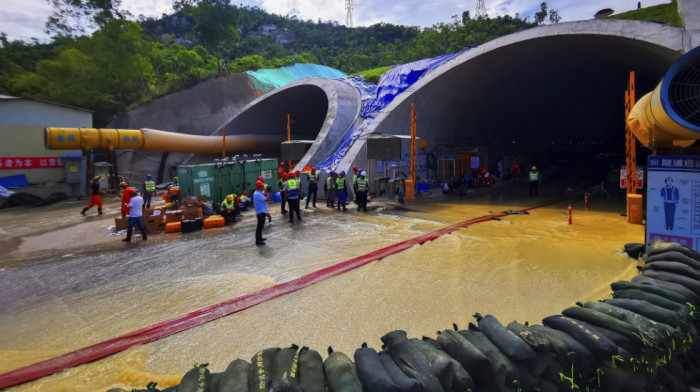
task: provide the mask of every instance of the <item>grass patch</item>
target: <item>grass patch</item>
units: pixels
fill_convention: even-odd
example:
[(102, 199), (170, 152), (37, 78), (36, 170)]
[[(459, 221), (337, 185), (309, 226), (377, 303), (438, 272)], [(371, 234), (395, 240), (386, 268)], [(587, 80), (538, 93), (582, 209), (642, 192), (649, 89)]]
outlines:
[(683, 27), (683, 22), (681, 16), (678, 10), (677, 2), (675, 0), (668, 4), (662, 4), (626, 12), (605, 17), (602, 19), (622, 19), (631, 20), (652, 21), (664, 23), (676, 27)]
[(386, 67), (381, 67), (363, 71), (353, 74), (356, 75), (362, 75), (366, 81), (376, 84), (378, 83), (380, 77), (386, 72), (394, 66), (388, 66)]

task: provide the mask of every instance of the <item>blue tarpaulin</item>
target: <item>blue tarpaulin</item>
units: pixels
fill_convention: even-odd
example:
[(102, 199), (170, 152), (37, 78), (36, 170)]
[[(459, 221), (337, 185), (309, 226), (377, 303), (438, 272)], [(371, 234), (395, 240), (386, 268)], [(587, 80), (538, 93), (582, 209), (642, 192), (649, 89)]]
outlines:
[(333, 153), (318, 165), (318, 169), (335, 169), (354, 142), (363, 135), (376, 116), (392, 102), (397, 96), (419, 80), (428, 73), (461, 53), (453, 53), (429, 59), (425, 59), (410, 63), (399, 65), (392, 68), (381, 77), (378, 86), (368, 83), (357, 77), (350, 77), (338, 79), (354, 87), (360, 92), (362, 99), (362, 109), (359, 117), (351, 129)]
[(8, 176), (4, 177), (0, 177), (0, 186), (7, 188), (16, 188), (24, 186), (29, 186), (26, 176), (27, 175), (21, 174), (18, 175)]
[(281, 87), (287, 84), (297, 80), (309, 77), (319, 77), (329, 79), (343, 78), (347, 75), (339, 70), (316, 64), (305, 63), (276, 69), (263, 69), (256, 71), (248, 71), (246, 72), (252, 80), (255, 90), (263, 90), (266, 94), (272, 89)]

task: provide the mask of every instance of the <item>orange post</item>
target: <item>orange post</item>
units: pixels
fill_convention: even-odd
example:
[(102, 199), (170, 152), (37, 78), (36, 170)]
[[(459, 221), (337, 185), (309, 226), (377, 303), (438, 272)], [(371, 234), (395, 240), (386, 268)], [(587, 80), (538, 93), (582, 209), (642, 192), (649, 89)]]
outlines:
[[(626, 157), (627, 179), (627, 194), (636, 194), (636, 138), (628, 124), (626, 127)], [(628, 85), (625, 95), (625, 122), (627, 125), (627, 119), (631, 111), (635, 104), (635, 74), (633, 70), (630, 73)]]
[(584, 196), (585, 202), (585, 209), (588, 209), (589, 203), (589, 195), (587, 191)]
[(409, 178), (406, 182), (405, 191), (405, 200), (408, 202), (412, 202), (414, 198), (415, 186), (415, 160), (416, 138), (416, 124), (415, 107), (413, 102), (411, 105), (411, 142)]
[(569, 204), (568, 209), (569, 216), (568, 223), (570, 225), (572, 225), (572, 206), (570, 205)]

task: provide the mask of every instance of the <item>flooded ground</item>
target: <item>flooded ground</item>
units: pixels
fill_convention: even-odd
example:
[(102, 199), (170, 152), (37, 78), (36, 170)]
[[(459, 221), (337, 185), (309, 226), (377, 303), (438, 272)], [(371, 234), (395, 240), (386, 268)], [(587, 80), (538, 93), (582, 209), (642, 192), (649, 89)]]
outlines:
[[(514, 320), (538, 323), (543, 317), (557, 313), (576, 302), (606, 297), (610, 282), (635, 276), (637, 264), (619, 251), (625, 243), (644, 241), (644, 226), (626, 224), (623, 201), (592, 197), (588, 211), (581, 200), (573, 203), (573, 225), (568, 225), (568, 200), (530, 211), (530, 215), (515, 215), (480, 223), (214, 322), (11, 389), (15, 391), (103, 391), (113, 387), (134, 388), (155, 380), (161, 388), (174, 384), (196, 362), (209, 362), (211, 371), (223, 371), (234, 358), (250, 359), (257, 350), (271, 346), (306, 345), (324, 354), (329, 345), (350, 355), (364, 342), (378, 349), (381, 335), (395, 329), (405, 329), (410, 337), (435, 336), (435, 331), (450, 328), (453, 322), (466, 328), (474, 313), (493, 314), (505, 323)], [(527, 197), (523, 185), (502, 184), (463, 198), (430, 197), (399, 208), (392, 200), (379, 203), (367, 214), (329, 210), (322, 201), (316, 210), (302, 210), (304, 221), (289, 225), (272, 205), (273, 223), (265, 232), (268, 246), (254, 246), (254, 216), (250, 212), (235, 226), (185, 234), (159, 234), (127, 245), (108, 233), (114, 216), (85, 218), (78, 215), (82, 203), (72, 202), (35, 210), (17, 209), (0, 212), (0, 246), (6, 248), (0, 266), (0, 373), (10, 371), (316, 271), (337, 263), (463, 221), (501, 211), (531, 207), (562, 193), (554, 189), (537, 197)], [(106, 211), (116, 211), (116, 204), (109, 204)]]

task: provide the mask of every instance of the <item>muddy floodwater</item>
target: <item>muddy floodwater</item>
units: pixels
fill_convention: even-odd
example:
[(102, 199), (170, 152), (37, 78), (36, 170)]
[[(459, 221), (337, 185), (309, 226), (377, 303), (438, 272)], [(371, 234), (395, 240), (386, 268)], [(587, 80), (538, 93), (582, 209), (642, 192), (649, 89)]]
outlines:
[[(236, 357), (249, 360), (259, 349), (291, 345), (308, 346), (325, 355), (328, 345), (351, 356), (363, 342), (379, 349), (383, 333), (403, 328), (410, 337), (435, 336), (435, 331), (451, 328), (452, 322), (466, 328), (476, 312), (495, 315), (504, 324), (513, 320), (541, 323), (541, 318), (558, 313), (575, 302), (606, 298), (610, 282), (635, 276), (637, 263), (620, 251), (625, 243), (644, 241), (644, 226), (627, 224), (622, 203), (593, 197), (587, 211), (582, 200), (560, 202), (532, 210), (528, 215), (511, 215), (477, 224), (216, 321), (11, 389), (15, 391), (105, 391), (111, 387), (140, 388), (155, 380), (161, 388), (174, 385), (194, 363), (208, 362), (211, 371), (223, 371)], [(303, 221), (290, 225), (279, 213), (279, 205), (270, 205), (274, 223), (265, 229), (266, 247), (254, 246), (254, 214), (249, 211), (237, 225), (185, 234), (159, 234), (127, 245), (108, 233), (116, 207), (108, 217), (79, 218), (80, 201), (42, 209), (55, 217), (38, 225), (42, 230), (28, 231), (20, 221), (30, 214), (16, 209), (1, 212), (3, 257), (0, 267), (0, 368), (1, 374), (298, 277), (320, 269), (459, 222), (499, 212), (533, 207), (546, 198), (521, 198), (509, 205), (507, 193), (462, 198), (440, 197), (396, 208), (396, 202), (377, 203), (367, 214), (329, 210), (322, 201), (315, 210), (302, 210)], [(573, 225), (568, 224), (567, 206), (573, 207)]]

